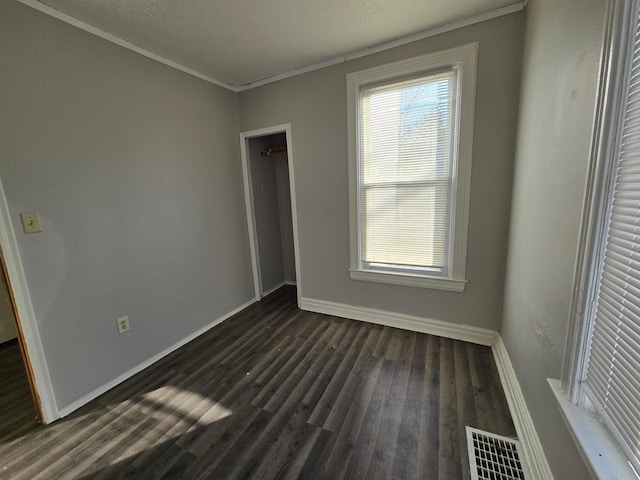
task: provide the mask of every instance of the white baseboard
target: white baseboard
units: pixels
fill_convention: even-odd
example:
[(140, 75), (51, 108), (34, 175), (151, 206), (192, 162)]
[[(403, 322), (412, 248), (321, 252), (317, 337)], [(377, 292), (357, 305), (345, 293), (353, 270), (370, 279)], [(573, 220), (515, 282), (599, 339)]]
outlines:
[(526, 478), (536, 480), (553, 480), (553, 476), (537, 433), (532, 419), (529, 412), (512, 364), (504, 343), (500, 335), (496, 333), (495, 342), (492, 349), (496, 364), (518, 437), (521, 443), (524, 457), (529, 473)]
[(282, 287), (286, 285), (296, 285), (296, 282), (288, 281), (283, 281), (267, 291), (263, 292), (262, 296), (263, 298), (276, 291)]
[[(308, 298), (301, 298), (300, 309), (362, 321), (455, 339), (492, 347), (493, 354), (518, 437), (522, 445), (525, 463), (529, 473), (528, 478), (535, 480), (553, 480), (553, 475), (549, 466), (527, 406), (506, 348), (500, 335), (496, 331), (466, 325), (454, 324), (437, 320), (367, 308)], [(253, 304), (256, 301), (252, 299), (217, 319), (154, 356), (148, 359), (86, 395), (59, 410), (58, 417), (64, 417), (151, 365), (235, 314)]]
[(272, 288), (262, 293), (262, 298), (263, 298), (274, 292), (285, 285), (286, 284), (285, 282), (281, 282)]
[(304, 310), (362, 321), (449, 338), (487, 346), (493, 345), (496, 335), (496, 331), (465, 325), (452, 323), (398, 313), (350, 305), (302, 297), (299, 307)]
[(499, 333), (492, 330), (440, 321), (397, 313), (307, 298), (302, 298), (300, 309), (373, 323), (455, 339), (492, 347), (493, 354), (518, 437), (522, 446), (525, 464), (528, 471), (527, 479), (538, 480), (553, 480), (553, 476), (528, 409), (505, 345)]
[(218, 318), (195, 332), (189, 335), (157, 354), (144, 361), (103, 385), (95, 389), (86, 395), (66, 406), (62, 408), (58, 411), (58, 418), (64, 417), (88, 403), (99, 396), (143, 370), (161, 359), (204, 333), (242, 310), (256, 302), (253, 298), (251, 300)]

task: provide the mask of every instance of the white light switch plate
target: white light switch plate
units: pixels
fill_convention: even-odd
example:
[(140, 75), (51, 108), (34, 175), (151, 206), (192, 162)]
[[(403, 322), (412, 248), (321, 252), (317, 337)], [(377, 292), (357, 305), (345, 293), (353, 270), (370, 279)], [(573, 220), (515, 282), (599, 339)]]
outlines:
[(21, 216), (23, 227), (25, 233), (33, 233), (42, 232), (39, 216), (38, 212), (22, 212)]

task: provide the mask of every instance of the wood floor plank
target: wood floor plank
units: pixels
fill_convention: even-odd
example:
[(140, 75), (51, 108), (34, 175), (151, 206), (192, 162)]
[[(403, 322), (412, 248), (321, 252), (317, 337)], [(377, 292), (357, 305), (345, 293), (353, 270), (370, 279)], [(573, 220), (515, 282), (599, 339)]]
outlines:
[(338, 430), (343, 421), (352, 402), (361, 378), (356, 379), (355, 375), (352, 375), (353, 367), (358, 357), (359, 352), (366, 340), (367, 332), (365, 328), (358, 328), (356, 335), (353, 339), (336, 372), (336, 379), (341, 377), (342, 388), (335, 391), (337, 395), (331, 400), (332, 407), (327, 416), (323, 424), (323, 428), (334, 432)]
[(105, 411), (96, 409), (89, 413), (86, 413), (90, 407), (85, 407), (67, 418), (62, 422), (60, 421), (46, 427), (38, 425), (34, 427), (26, 434), (19, 437), (12, 441), (0, 445), (2, 465), (5, 470), (11, 467), (16, 463), (22, 461), (24, 457), (33, 452), (47, 452), (56, 446), (61, 440), (73, 438), (81, 432), (85, 432), (87, 427), (98, 421), (100, 417)]
[[(266, 410), (275, 413), (286, 399), (290, 396), (296, 385), (304, 375), (316, 356), (326, 343), (326, 339), (322, 341), (323, 335), (326, 330), (325, 326), (321, 323), (316, 323), (311, 330), (305, 340), (271, 380), (265, 385), (264, 390), (266, 393), (261, 396), (262, 401), (260, 406)], [(252, 403), (257, 406), (257, 402)]]
[(60, 461), (67, 459), (68, 453), (100, 436), (106, 430), (122, 428), (123, 424), (128, 424), (127, 413), (130, 407), (127, 403), (123, 402), (115, 408), (96, 414), (97, 419), (75, 434), (55, 439), (47, 445), (30, 451), (20, 458), (18, 462), (4, 471), (10, 478), (30, 480), (41, 472), (46, 472)]
[(303, 428), (311, 430), (309, 434), (305, 435), (304, 442), (299, 448), (300, 455), (291, 456), (289, 460), (290, 464), (280, 468), (280, 469), (272, 478), (276, 479), (293, 480), (305, 478), (303, 472), (305, 466), (323, 432), (327, 432), (319, 428), (317, 428), (307, 423)]
[(338, 344), (336, 355), (340, 355), (341, 359), (329, 383), (313, 409), (308, 422), (318, 426), (323, 425), (332, 412), (336, 400), (339, 396), (341, 391), (345, 386), (345, 381), (350, 371), (349, 364), (351, 357), (343, 353), (345, 345), (351, 345), (359, 332), (358, 324), (351, 324), (348, 329), (342, 342)]
[[(226, 394), (217, 402), (212, 402), (210, 408), (203, 414), (199, 423), (187, 431), (187, 435), (177, 441), (178, 445), (182, 446), (195, 456), (200, 457), (211, 451), (212, 447), (223, 437), (231, 437), (227, 430), (232, 426), (245, 426), (245, 416), (249, 418), (261, 411), (249, 403), (254, 394), (250, 384), (243, 390), (239, 389), (235, 392)], [(212, 428), (202, 428), (202, 425), (210, 425)], [(228, 420), (229, 415), (233, 415), (232, 419)]]
[(224, 459), (228, 464), (222, 468), (230, 469), (233, 465), (233, 456), (239, 456), (242, 450), (268, 423), (271, 414), (247, 404), (237, 409), (232, 417), (226, 418), (221, 422), (217, 422), (214, 428), (206, 429), (205, 435), (199, 436), (206, 442), (200, 442), (199, 446), (203, 446), (207, 448), (190, 448), (189, 451), (199, 460), (191, 465), (186, 471), (186, 478), (213, 478), (212, 473)]
[(359, 376), (353, 375), (359, 382), (358, 388), (344, 420), (337, 434), (333, 445), (328, 454), (325, 471), (327, 478), (342, 478), (357, 445), (358, 437), (367, 413), (370, 402), (373, 396), (382, 367), (383, 362), (383, 358), (376, 358), (369, 375), (365, 378)]
[(382, 326), (376, 326), (378, 325), (370, 326), (368, 324), (367, 333), (367, 338), (356, 359), (352, 368), (352, 373), (355, 375), (366, 375), (370, 366), (375, 362), (374, 350), (377, 344), (383, 329)]
[[(394, 376), (386, 398), (379, 430), (376, 435), (375, 443), (365, 478), (376, 479), (386, 479), (390, 474), (398, 449), (398, 439), (401, 422), (411, 370), (411, 363), (405, 361), (406, 355), (411, 358), (415, 347), (415, 337), (403, 333), (400, 338), (404, 340), (400, 342), (401, 349), (396, 356)], [(410, 342), (407, 346), (406, 340)]]
[[(282, 420), (285, 422), (283, 427), (275, 428), (280, 431), (270, 446), (267, 445), (261, 454), (256, 455), (260, 460), (255, 469), (251, 471), (245, 467), (237, 478), (265, 478), (272, 479), (285, 477), (288, 472), (292, 473), (303, 466), (308, 450), (303, 447), (309, 439), (316, 437), (320, 429), (306, 422), (305, 406), (300, 403), (298, 408), (293, 411), (291, 416)], [(278, 421), (275, 415), (273, 421)]]
[[(495, 414), (495, 428), (491, 431), (509, 437), (516, 437), (515, 427), (510, 416), (502, 413), (509, 410), (505, 394), (500, 381), (498, 370), (491, 351), (489, 348), (481, 349), (481, 356), (485, 382), (487, 383)], [(466, 345), (468, 349), (472, 345)]]
[(385, 359), (383, 360), (381, 370), (377, 380), (376, 384), (357, 438), (355, 447), (343, 478), (349, 479), (358, 478), (366, 478), (367, 470), (373, 453), (377, 435), (380, 431), (380, 426), (382, 421), (384, 407), (388, 393), (391, 388), (393, 379), (395, 372), (395, 365), (393, 361)]
[(457, 431), (459, 462), (461, 466), (461, 479), (466, 480), (470, 480), (470, 475), (466, 445), (466, 426), (477, 426), (476, 412), (473, 393), (473, 386), (470, 380), (470, 360), (468, 355), (468, 351), (465, 344), (460, 342), (453, 342), (454, 352), (454, 362), (456, 389), (456, 399)]
[(425, 365), (427, 354), (427, 339), (421, 335), (416, 335), (407, 388), (404, 399), (404, 403), (400, 419), (397, 444), (397, 451), (392, 468), (390, 478), (400, 480), (415, 478), (421, 478), (417, 470), (418, 464), (420, 427), (422, 423), (421, 413), (424, 400), (423, 387), (425, 372)]
[(0, 479), (77, 479), (84, 480), (228, 479), (243, 478), (278, 479), (469, 479), (463, 426), (471, 425), (511, 436), (515, 434), (491, 351), (486, 347), (394, 328), (301, 311), (296, 306), (296, 288), (286, 286), (215, 327), (67, 417), (46, 427), (38, 426), (21, 419), (28, 410), (28, 386), (19, 354), (0, 344), (0, 407), (6, 406), (12, 413), (0, 412)]
[(25, 367), (17, 338), (0, 344), (0, 445), (9, 443), (20, 437), (37, 426), (37, 414), (31, 394)]
[(326, 334), (329, 338), (328, 343), (323, 351), (318, 356), (312, 367), (313, 382), (306, 390), (302, 399), (302, 403), (306, 405), (316, 405), (318, 400), (325, 390), (337, 368), (342, 356), (335, 353), (337, 343), (343, 338), (342, 331), (336, 322), (331, 322), (327, 329)]
[[(330, 337), (328, 343), (319, 345), (319, 351), (312, 351), (310, 357), (310, 363), (303, 363), (296, 369), (299, 374), (290, 376), (286, 382), (291, 382), (293, 387), (285, 398), (277, 398), (282, 402), (278, 404), (276, 409), (272, 399), (264, 408), (275, 413), (279, 409), (290, 410), (300, 404), (306, 413), (305, 422), (311, 414), (310, 402), (305, 402), (310, 392), (323, 392), (328, 382), (327, 377), (321, 375), (326, 365), (334, 365), (328, 360), (332, 357), (339, 358), (334, 349), (333, 345), (330, 341), (334, 337)], [(314, 397), (310, 397), (312, 402)]]
[(391, 341), (391, 339), (394, 329), (386, 326), (384, 326), (379, 337), (373, 352), (372, 355), (377, 357), (378, 356), (384, 356), (385, 353)]
[[(350, 337), (346, 334), (351, 325), (347, 322), (338, 322), (332, 321), (327, 332), (333, 332), (324, 357), (324, 363), (315, 383), (307, 392), (302, 400), (304, 404), (316, 406), (321, 398), (324, 394), (334, 376), (343, 357), (342, 351), (344, 350), (341, 344), (350, 341)], [(314, 423), (310, 417), (309, 422)]]
[(438, 479), (439, 463), (440, 413), (440, 391), (441, 387), (440, 370), (440, 349), (441, 338), (430, 335), (427, 340), (427, 356), (425, 362), (425, 377), (422, 384), (423, 390), (423, 398), (422, 409), (420, 413), (421, 422), (418, 449), (418, 464), (416, 471), (424, 478)]
[[(225, 455), (221, 457), (214, 469), (205, 473), (212, 478), (223, 478), (227, 479), (238, 478), (250, 478), (249, 474), (256, 468), (257, 463), (260, 459), (258, 454), (273, 443), (277, 437), (276, 430), (283, 424), (272, 422), (274, 414), (257, 408), (258, 412), (241, 435), (237, 435), (236, 431), (232, 432), (234, 440)], [(284, 420), (283, 416), (279, 416), (279, 421)]]
[[(173, 445), (177, 445), (175, 438), (183, 438), (189, 428), (201, 421), (201, 416), (210, 408), (211, 402), (206, 397), (193, 393), (184, 398), (183, 402), (176, 406), (175, 412), (179, 414), (158, 415), (154, 426), (146, 429), (134, 438), (132, 444), (128, 446), (126, 454), (131, 458), (135, 458), (131, 463), (132, 468), (140, 471), (139, 466), (145, 463), (153, 465), (153, 457), (162, 456)], [(195, 384), (194, 389), (200, 392), (213, 391), (212, 385), (215, 381), (203, 379), (200, 384)], [(104, 478), (112, 478), (116, 476), (113, 470), (101, 476)], [(179, 395), (171, 400), (175, 404)], [(144, 475), (148, 476), (147, 469), (144, 469)], [(160, 476), (160, 472), (156, 472), (156, 478)], [(171, 409), (168, 404), (167, 410)], [(168, 469), (172, 465), (167, 465)], [(93, 476), (97, 479), (101, 477)]]
[(323, 479), (328, 478), (323, 474), (323, 470), (328, 463), (328, 458), (331, 451), (334, 434), (323, 429), (318, 429), (319, 433), (316, 438), (303, 466), (297, 477), (300, 480), (310, 480)]
[(119, 440), (111, 431), (110, 440), (103, 451), (104, 453), (87, 455), (82, 462), (76, 462), (73, 468), (71, 468), (68, 461), (63, 462), (60, 470), (57, 474), (54, 469), (50, 467), (33, 479), (37, 479), (64, 478), (74, 479), (81, 478), (88, 478), (95, 479), (102, 470), (109, 467), (112, 458), (118, 458), (127, 454), (131, 445), (137, 440), (138, 436), (153, 426), (157, 421), (152, 418), (145, 418), (130, 430), (126, 431)]
[(439, 478), (443, 480), (462, 477), (458, 454), (459, 440), (456, 395), (455, 362), (453, 340), (447, 339), (441, 339), (440, 377), (441, 381), (440, 387), (439, 436), (439, 448), (438, 452)]

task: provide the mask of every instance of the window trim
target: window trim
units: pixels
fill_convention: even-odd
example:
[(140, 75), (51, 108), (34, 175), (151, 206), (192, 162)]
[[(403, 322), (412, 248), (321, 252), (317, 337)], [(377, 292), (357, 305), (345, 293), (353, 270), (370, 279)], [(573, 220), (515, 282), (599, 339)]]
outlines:
[(551, 383), (565, 421), (591, 472), (600, 479), (614, 471), (620, 472), (618, 478), (637, 478), (630, 465), (625, 464), (626, 458), (621, 447), (614, 443), (609, 432), (597, 419), (596, 413), (590, 408), (581, 384), (586, 374), (589, 352), (590, 333), (596, 306), (600, 266), (606, 242), (606, 218), (616, 177), (617, 158), (619, 149), (619, 132), (624, 120), (625, 93), (628, 89), (628, 77), (629, 59), (633, 54), (633, 42), (628, 42), (635, 29), (640, 0), (609, 0), (607, 4), (604, 40), (599, 76), (596, 107), (582, 217), (564, 356), (560, 384)]
[[(478, 42), (461, 46), (347, 74), (347, 114), (350, 234), (350, 275), (352, 279), (443, 290), (462, 292), (466, 284), (465, 275), (473, 138)], [(362, 261), (360, 235), (361, 220), (358, 208), (360, 195), (359, 172), (359, 100), (360, 88), (368, 84), (393, 80), (421, 73), (427, 73), (447, 67), (457, 68), (459, 78), (457, 96), (459, 104), (458, 119), (454, 141), (453, 167), (451, 181), (452, 196), (449, 250), (445, 271), (447, 275), (414, 274), (403, 272), (378, 270), (365, 268)]]
[(627, 41), (634, 5), (639, 0), (609, 0), (607, 7), (607, 20), (601, 64), (593, 134), (577, 256), (562, 374), (562, 390), (573, 403), (582, 404), (579, 383), (585, 372), (588, 357), (589, 337), (588, 324), (594, 308), (597, 279), (594, 274), (603, 255), (605, 236), (606, 214), (615, 178), (616, 157), (618, 132), (623, 120), (623, 92), (628, 89), (625, 74), (628, 55), (632, 54)]

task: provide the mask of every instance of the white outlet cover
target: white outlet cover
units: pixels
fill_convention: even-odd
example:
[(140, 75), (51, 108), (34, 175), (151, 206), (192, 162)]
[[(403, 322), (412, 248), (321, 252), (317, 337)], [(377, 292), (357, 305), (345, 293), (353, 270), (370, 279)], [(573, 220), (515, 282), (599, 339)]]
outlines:
[(124, 316), (117, 319), (117, 327), (120, 334), (124, 333), (130, 329), (128, 316)]

